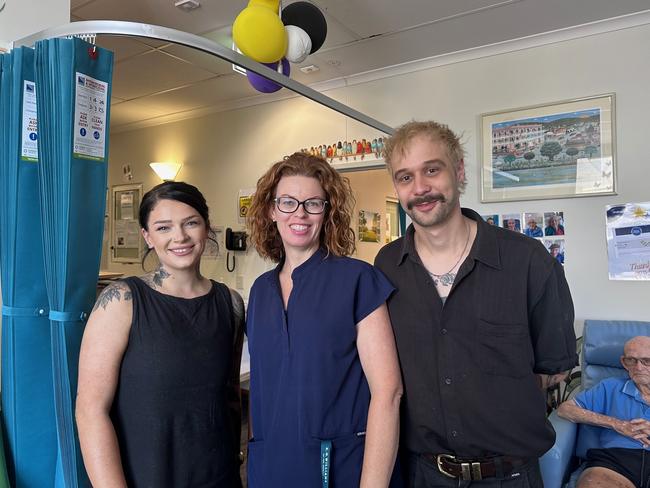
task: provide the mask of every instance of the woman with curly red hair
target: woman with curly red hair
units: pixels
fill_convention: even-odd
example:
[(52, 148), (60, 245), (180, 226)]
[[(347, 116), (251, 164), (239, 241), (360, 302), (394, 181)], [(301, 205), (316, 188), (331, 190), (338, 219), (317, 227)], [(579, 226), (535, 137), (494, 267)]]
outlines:
[(399, 406), (402, 388), (393, 335), (385, 302), (394, 289), (383, 275), (369, 264), (348, 257), (354, 250), (354, 236), (350, 223), (354, 202), (350, 185), (323, 158), (303, 153), (296, 153), (273, 165), (259, 180), (248, 217), (252, 242), (261, 256), (277, 262), (277, 267), (259, 277), (252, 287), (249, 300), (247, 331), (251, 361), (251, 432), (248, 455), (248, 482), (250, 488), (339, 486), (388, 487), (396, 457), (399, 427)]

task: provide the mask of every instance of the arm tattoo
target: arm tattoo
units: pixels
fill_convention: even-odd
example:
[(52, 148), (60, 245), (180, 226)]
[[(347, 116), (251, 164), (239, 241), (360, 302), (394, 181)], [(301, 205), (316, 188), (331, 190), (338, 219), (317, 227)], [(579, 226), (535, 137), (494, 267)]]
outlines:
[(156, 290), (156, 287), (161, 287), (163, 283), (163, 280), (171, 276), (164, 268), (160, 267), (154, 271), (143, 276), (140, 278), (152, 288)]
[(115, 282), (106, 287), (100, 294), (92, 311), (94, 311), (101, 307), (105, 310), (110, 301), (114, 300), (119, 301), (123, 297), (125, 301), (130, 301), (132, 298), (132, 293), (129, 287), (125, 284), (121, 282)]

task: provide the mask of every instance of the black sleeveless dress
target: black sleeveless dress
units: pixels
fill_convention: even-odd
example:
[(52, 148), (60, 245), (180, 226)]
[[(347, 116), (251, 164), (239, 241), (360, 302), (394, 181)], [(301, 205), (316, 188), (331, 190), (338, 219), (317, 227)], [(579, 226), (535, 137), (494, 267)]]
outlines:
[(232, 412), (229, 408), (229, 382), (232, 376), (235, 329), (230, 292), (225, 285), (213, 282), (209, 294), (188, 300), (156, 292), (138, 277), (124, 279), (131, 289), (133, 302), (133, 316), (128, 345), (123, 358), (111, 415), (118, 439), (124, 472), (129, 488), (232, 488), (241, 486), (239, 478), (239, 439), (235, 430)]

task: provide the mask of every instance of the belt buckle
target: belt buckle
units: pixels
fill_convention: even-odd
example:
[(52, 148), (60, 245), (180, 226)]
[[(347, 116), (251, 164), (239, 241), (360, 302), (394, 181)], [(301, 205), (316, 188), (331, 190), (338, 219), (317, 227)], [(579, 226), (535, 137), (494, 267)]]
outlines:
[(436, 456), (436, 462), (438, 470), (444, 475), (449, 477), (452, 478), (456, 478), (456, 476), (448, 472), (443, 468), (442, 463), (442, 459), (446, 459), (451, 461), (455, 461), (455, 457), (453, 455), (445, 454), (439, 454), (437, 455)]
[[(461, 470), (461, 478), (463, 481), (482, 480), (481, 467), (480, 462), (460, 462)], [(436, 462), (438, 470), (445, 476), (456, 479), (458, 477), (453, 474), (448, 472), (444, 469), (442, 462), (444, 459), (457, 463), (459, 462), (453, 455), (445, 454), (438, 454), (436, 457)]]
[(481, 467), (481, 463), (479, 462), (472, 462), (471, 465), (471, 473), (472, 479), (478, 481), (478, 480), (482, 480)]

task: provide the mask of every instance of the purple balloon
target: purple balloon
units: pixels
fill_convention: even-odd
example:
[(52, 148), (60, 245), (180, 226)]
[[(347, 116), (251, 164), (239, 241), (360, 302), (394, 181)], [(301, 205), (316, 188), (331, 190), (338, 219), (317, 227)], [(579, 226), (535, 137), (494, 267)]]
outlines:
[[(282, 86), (268, 79), (249, 70), (248, 69), (246, 75), (250, 84), (258, 91), (264, 93), (272, 93), (280, 90)], [(285, 58), (281, 59), (282, 67), (282, 74), (288, 77), (290, 73), (290, 62)], [(274, 70), (277, 70), (278, 66), (278, 61), (273, 63), (261, 63)]]

